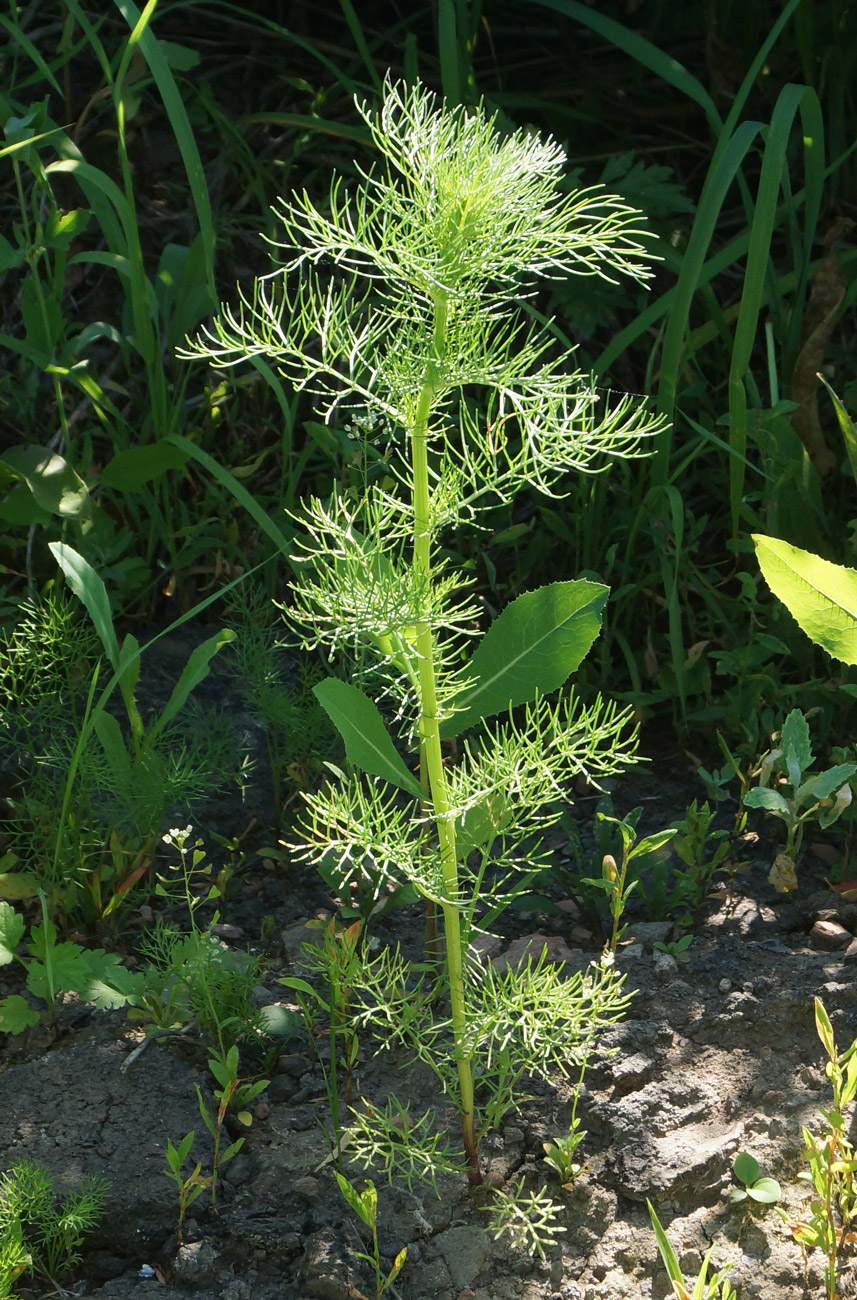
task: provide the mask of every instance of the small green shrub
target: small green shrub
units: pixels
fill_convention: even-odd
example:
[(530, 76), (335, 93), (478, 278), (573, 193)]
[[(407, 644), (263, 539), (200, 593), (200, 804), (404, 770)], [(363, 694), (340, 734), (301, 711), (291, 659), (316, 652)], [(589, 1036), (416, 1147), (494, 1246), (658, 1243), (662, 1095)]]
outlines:
[(103, 1215), (110, 1185), (96, 1174), (86, 1177), (76, 1191), (71, 1192), (60, 1201), (55, 1194), (53, 1177), (39, 1162), (23, 1159), (15, 1162), (7, 1172), (0, 1175), (0, 1297), (10, 1298), (15, 1278), (25, 1272), (36, 1273), (58, 1290), (58, 1279), (81, 1261), (80, 1248), (86, 1235), (94, 1229)]

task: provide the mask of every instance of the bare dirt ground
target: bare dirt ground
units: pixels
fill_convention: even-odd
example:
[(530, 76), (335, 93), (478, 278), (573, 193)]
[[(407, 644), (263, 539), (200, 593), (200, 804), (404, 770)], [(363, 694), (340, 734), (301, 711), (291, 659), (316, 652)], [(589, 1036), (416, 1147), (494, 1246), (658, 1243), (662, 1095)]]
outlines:
[[(634, 995), (628, 1014), (604, 1039), (617, 1052), (594, 1063), (582, 1099), (585, 1168), (568, 1191), (544, 1162), (542, 1143), (568, 1130), (570, 1085), (544, 1086), (485, 1143), (485, 1163), (497, 1179), (524, 1178), (526, 1187), (545, 1185), (562, 1208), (562, 1235), (543, 1261), (494, 1240), (488, 1231), (483, 1197), (457, 1176), (439, 1178), (438, 1191), (378, 1183), (381, 1252), (388, 1264), (407, 1245), (408, 1259), (390, 1295), (406, 1300), (617, 1300), (670, 1295), (644, 1202), (650, 1197), (691, 1277), (710, 1246), (716, 1267), (729, 1262), (741, 1297), (794, 1300), (806, 1294), (801, 1253), (775, 1212), (728, 1203), (736, 1153), (749, 1151), (783, 1187), (783, 1205), (794, 1214), (810, 1189), (795, 1180), (802, 1163), (802, 1124), (819, 1129), (818, 1110), (832, 1101), (813, 1018), (813, 997), (823, 997), (842, 1050), (857, 1036), (857, 1011), (849, 940), (857, 928), (857, 907), (824, 886), (822, 861), (806, 854), (797, 895), (779, 896), (766, 881), (771, 846), (765, 844), (731, 900), (710, 901), (701, 915), (685, 963), (652, 948), (670, 927), (632, 923), (619, 961)], [(202, 1197), (189, 1212), (182, 1249), (176, 1245), (176, 1188), (165, 1175), (165, 1144), (196, 1130), (195, 1158), (207, 1165), (212, 1151), (198, 1111), (195, 1083), (213, 1105), (204, 1044), (190, 1040), (154, 1042), (125, 1070), (141, 1031), (120, 1012), (98, 1012), (69, 1000), (62, 1009), (58, 1034), (39, 1029), (0, 1044), (0, 1170), (24, 1155), (43, 1161), (65, 1190), (93, 1171), (111, 1181), (109, 1210), (68, 1287), (73, 1294), (130, 1300), (192, 1296), (197, 1300), (341, 1300), (374, 1293), (374, 1280), (356, 1255), (366, 1248), (365, 1232), (337, 1191), (323, 1128), (328, 1106), (323, 1081), (306, 1038), (284, 1043), (267, 1091), (253, 1103), (254, 1118), (241, 1153), (224, 1169), (216, 1214)], [(305, 921), (332, 904), (318, 880), (267, 868), (252, 858), (221, 911), (235, 947), (259, 947), (262, 918), (274, 918), (260, 1001), (289, 1000), (277, 978), (298, 968)], [(616, 801), (623, 810), (644, 801), (648, 829), (669, 825), (698, 792), (676, 752), (618, 782)], [(360, 1063), (360, 1092), (378, 1101), (393, 1087), (404, 1102), (438, 1104), (434, 1082), (384, 1051)], [(574, 921), (525, 913), (497, 926), (504, 946), (529, 933), (562, 937), (569, 967), (580, 967), (598, 955)], [(386, 917), (379, 939), (418, 943), (422, 923), (416, 907)], [(823, 1296), (820, 1256), (809, 1258), (808, 1295)], [(20, 990), (14, 969), (0, 970), (0, 994)]]

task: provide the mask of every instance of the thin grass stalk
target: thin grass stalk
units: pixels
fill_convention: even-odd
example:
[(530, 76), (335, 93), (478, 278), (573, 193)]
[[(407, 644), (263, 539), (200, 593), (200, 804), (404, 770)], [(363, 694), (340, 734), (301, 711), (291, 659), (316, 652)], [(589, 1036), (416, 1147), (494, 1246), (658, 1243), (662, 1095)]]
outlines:
[(376, 92), (380, 93), (382, 88), (382, 79), (377, 69), (370, 49), (356, 11), (351, 0), (340, 0), (340, 7), (361, 59)]
[(817, 96), (810, 87), (785, 86), (778, 99), (767, 134), (752, 226), (740, 308), (732, 352), (729, 376), (730, 444), (738, 455), (730, 459), (730, 508), (733, 538), (738, 535), (743, 497), (747, 434), (745, 381), (757, 335), (759, 314), (766, 297), (766, 280), (779, 191), (793, 122), (799, 110), (802, 121), (807, 178), (806, 230), (803, 255), (797, 274), (795, 312), (801, 310), (806, 291), (810, 250), (819, 214), (821, 198), (821, 178), (824, 168), (823, 124)]
[(162, 48), (150, 26), (154, 6), (146, 22), (131, 0), (113, 0), (132, 30), (128, 48), (131, 52), (138, 46), (147, 64), (160, 95), (185, 167), (204, 250), (204, 262), (209, 293), (212, 303), (216, 303), (216, 293), (214, 280), (215, 248), (214, 226), (207, 183), (194, 132), (183, 100)]
[(440, 62), (441, 81), (444, 98), (450, 105), (461, 103), (463, 87), (461, 75), (461, 64), (455, 6), (452, 0), (438, 0), (438, 46)]
[[(628, 347), (660, 321), (668, 320), (673, 312), (677, 288), (672, 288), (660, 296), (619, 332), (594, 360), (593, 370), (597, 377), (604, 377), (618, 358)], [(746, 255), (749, 245), (750, 234), (748, 229), (705, 261), (700, 276), (700, 286), (705, 285)], [(777, 209), (776, 229), (805, 202), (806, 188), (798, 191)], [(825, 183), (857, 148), (857, 140), (851, 147), (831, 162), (824, 170), (821, 181)], [(694, 352), (717, 331), (709, 321), (693, 333)], [(779, 278), (780, 290), (784, 292), (795, 286), (796, 278), (792, 271)], [(845, 291), (848, 304), (857, 299), (857, 279)], [(808, 275), (810, 280), (817, 262), (809, 264)]]
[[(632, 59), (687, 96), (703, 110), (714, 135), (718, 136), (723, 127), (723, 122), (713, 100), (697, 78), (673, 58), (646, 39), (612, 19), (573, 0), (536, 0), (540, 4), (563, 14), (581, 23), (629, 55)], [(792, 7), (801, 0), (791, 0)]]
[(232, 474), (201, 448), (182, 435), (172, 433), (167, 435), (165, 440), (178, 448), (200, 464), (229, 490), (238, 503), (244, 508), (287, 561), (291, 557), (293, 534), (284, 532), (267, 514), (258, 502)]
[[(544, 4), (579, 21), (612, 42), (688, 96), (702, 108), (717, 139), (703, 193), (677, 283), (664, 340), (658, 400), (660, 410), (672, 421), (674, 416), (678, 376), (692, 300), (701, 282), (701, 273), (725, 196), (735, 178), (742, 186), (749, 215), (750, 203), (739, 166), (762, 124), (736, 124), (765, 59), (801, 0), (789, 0), (756, 56), (734, 100), (724, 123), (711, 99), (696, 78), (645, 39), (573, 0), (538, 0)], [(658, 437), (652, 464), (652, 483), (661, 486), (668, 482), (673, 433), (669, 424)], [(741, 408), (736, 391), (731, 387), (734, 415), (740, 418)], [(817, 213), (809, 219), (813, 231)]]

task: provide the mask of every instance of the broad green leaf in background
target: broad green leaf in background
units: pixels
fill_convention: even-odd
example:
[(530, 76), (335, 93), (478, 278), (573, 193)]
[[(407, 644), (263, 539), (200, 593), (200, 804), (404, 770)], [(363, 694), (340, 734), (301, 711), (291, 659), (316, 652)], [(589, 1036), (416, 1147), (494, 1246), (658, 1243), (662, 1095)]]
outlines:
[(317, 685), (313, 693), (328, 714), (344, 740), (348, 759), (368, 774), (380, 777), (420, 799), (421, 791), (419, 784), (409, 771), (398, 753), (375, 704), (355, 686), (330, 677)]
[(512, 812), (505, 791), (494, 791), (479, 803), (468, 808), (456, 823), (456, 838), (457, 850), (461, 859), (465, 861), (470, 852), (492, 842), (512, 820)]
[(28, 446), (11, 447), (0, 458), (0, 472), (3, 468), (11, 475), (24, 481), (38, 505), (52, 514), (63, 517), (74, 516), (88, 516), (90, 507), (89, 493), (84, 482), (65, 459), (48, 448), (32, 444)]
[(517, 597), (495, 620), (472, 656), (457, 703), (457, 711), (441, 725), (441, 738), (454, 737), (480, 720), (558, 689), (582, 661), (600, 630), (602, 610), (608, 595), (608, 587), (584, 579), (550, 584)]
[[(36, 895), (38, 884), (37, 878), (29, 872), (0, 870), (0, 899), (20, 899), (31, 898)], [(18, 860), (13, 853), (9, 853), (0, 858), (0, 868), (9, 865), (13, 865)], [(0, 923), (0, 965), (4, 964), (2, 957), (2, 923)]]
[(99, 476), (100, 483), (123, 492), (133, 492), (137, 491), (169, 470), (183, 466), (189, 458), (181, 450), (161, 439), (152, 444), (127, 448), (116, 453)]
[(849, 664), (857, 664), (857, 571), (825, 560), (779, 539), (753, 533), (758, 560), (766, 581), (773, 592), (787, 607), (806, 634), (833, 656)]

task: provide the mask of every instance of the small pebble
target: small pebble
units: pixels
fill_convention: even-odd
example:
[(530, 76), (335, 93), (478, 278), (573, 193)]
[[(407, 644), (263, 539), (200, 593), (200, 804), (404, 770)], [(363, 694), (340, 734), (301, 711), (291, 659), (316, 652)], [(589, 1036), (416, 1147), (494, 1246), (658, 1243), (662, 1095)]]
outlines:
[(719, 981), (718, 988), (721, 993), (726, 993), (730, 991), (732, 987), (731, 981), (725, 977)]

